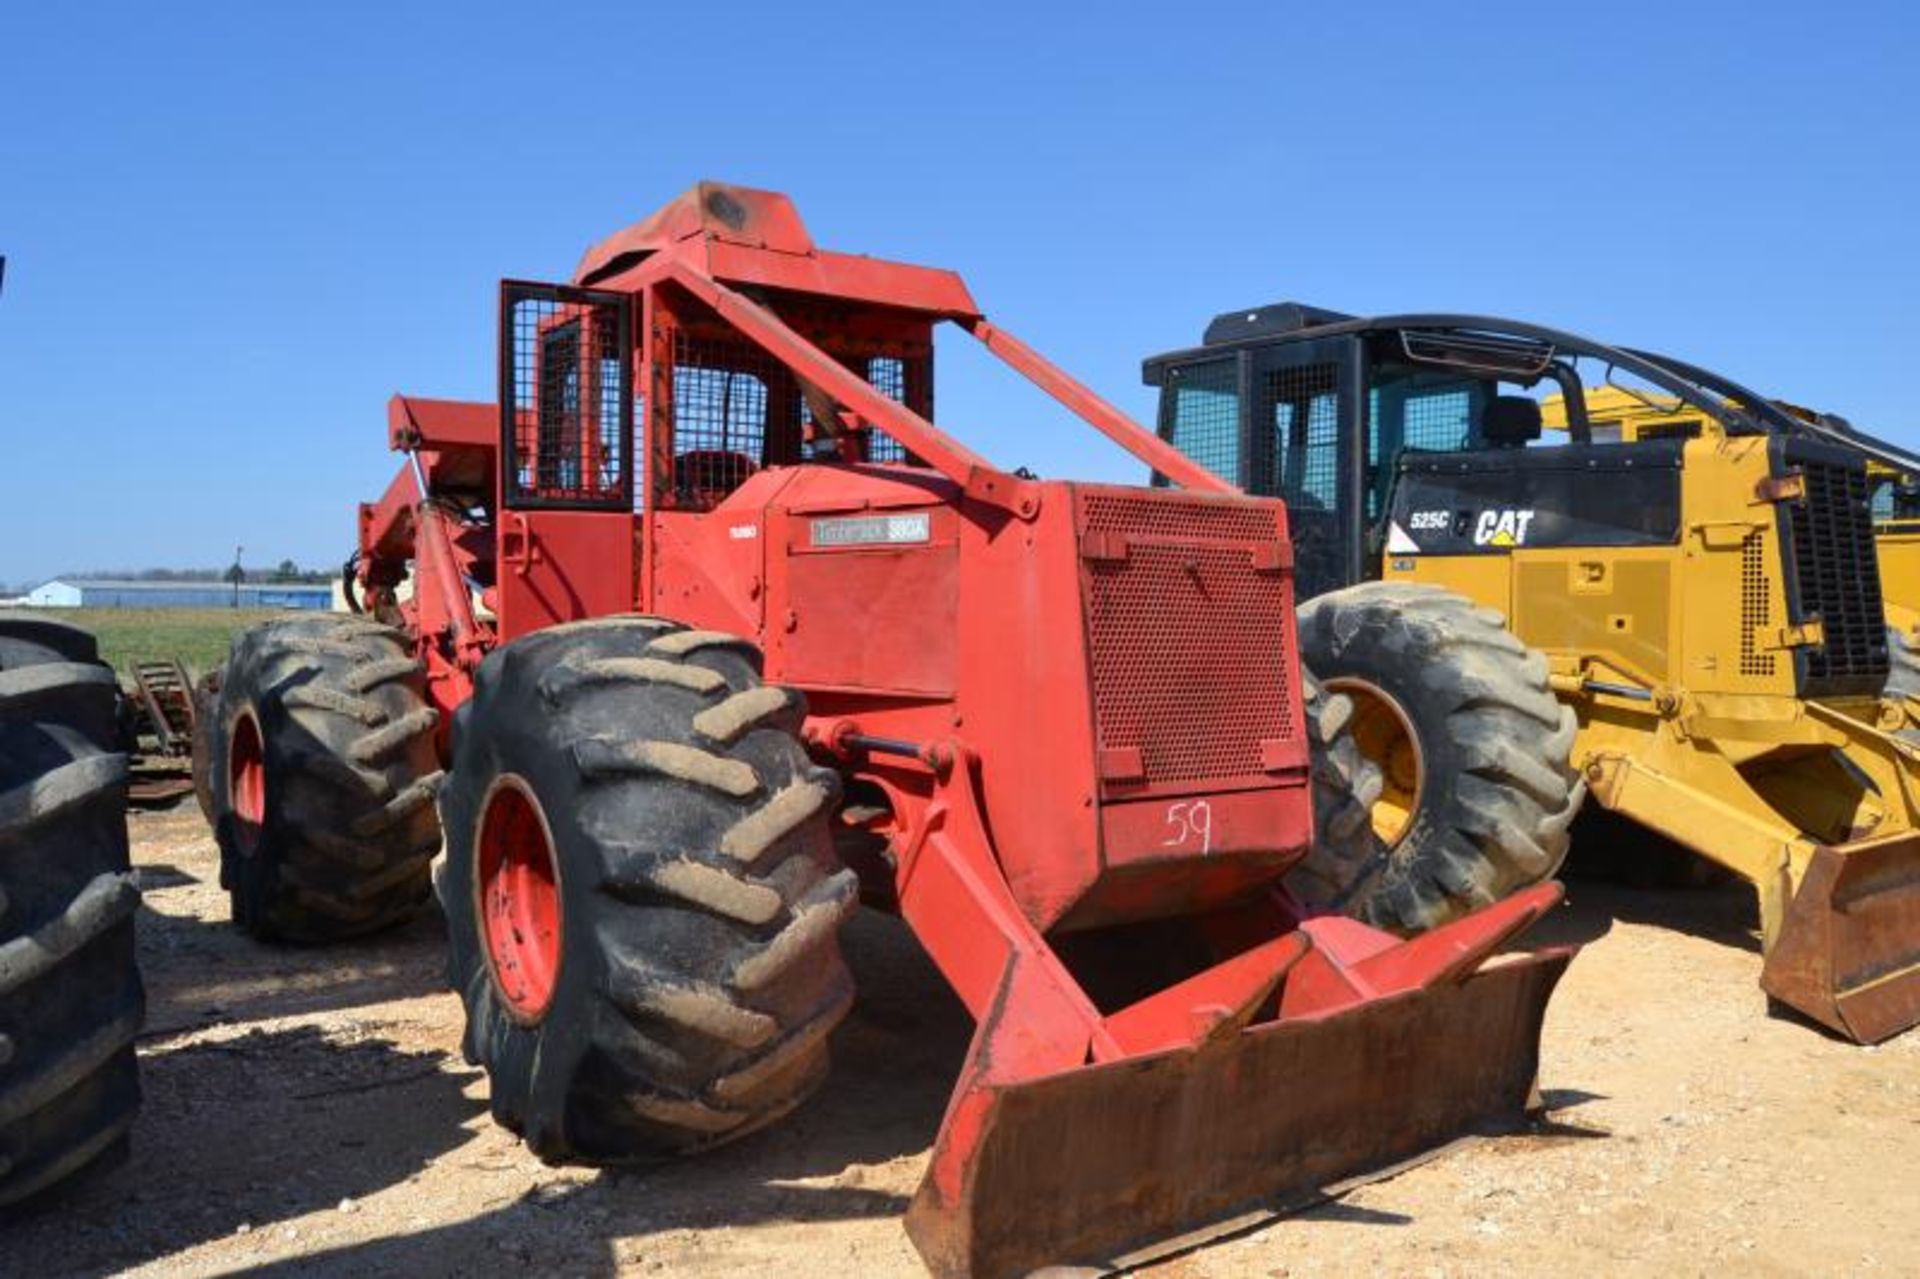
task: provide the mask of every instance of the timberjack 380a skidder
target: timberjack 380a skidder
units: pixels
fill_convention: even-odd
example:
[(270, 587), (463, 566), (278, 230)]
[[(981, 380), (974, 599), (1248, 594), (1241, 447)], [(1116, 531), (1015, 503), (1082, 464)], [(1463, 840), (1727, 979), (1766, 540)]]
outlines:
[[(784, 196), (707, 183), (587, 253), (571, 285), (503, 285), (498, 407), (396, 398), (390, 440), (408, 459), (384, 498), (363, 508), (353, 588), (369, 617), (274, 624), (242, 639), (223, 678), (216, 808), (236, 914), (258, 933), (314, 939), (380, 926), (423, 895), (436, 787), (447, 853), (437, 886), (452, 932), (451, 976), (468, 1005), (467, 1052), (490, 1072), (493, 1113), (547, 1159), (605, 1162), (690, 1151), (743, 1135), (789, 1111), (824, 1079), (827, 1034), (852, 1001), (835, 933), (859, 897), (896, 906), (979, 1023), (907, 1228), (936, 1273), (1012, 1274), (1047, 1262), (1099, 1258), (1270, 1195), (1396, 1160), (1471, 1126), (1519, 1116), (1531, 1090), (1545, 1005), (1570, 951), (1491, 955), (1557, 900), (1545, 884), (1408, 943), (1341, 917), (1308, 918), (1283, 883), (1314, 838), (1313, 788), (1332, 839), (1363, 825), (1364, 809), (1342, 792), (1341, 704), (1308, 701), (1295, 656), (1287, 511), (1214, 479), (989, 322), (953, 273), (817, 250)], [(931, 423), (933, 328), (947, 320), (1187, 492), (1045, 482), (996, 469)]]

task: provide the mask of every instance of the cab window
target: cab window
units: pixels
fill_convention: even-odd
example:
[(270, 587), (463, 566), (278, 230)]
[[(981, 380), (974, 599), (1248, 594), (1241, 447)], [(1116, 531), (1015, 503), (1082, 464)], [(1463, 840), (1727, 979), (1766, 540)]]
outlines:
[(1474, 427), (1491, 392), (1487, 382), (1419, 371), (1386, 369), (1373, 377), (1369, 395), (1366, 471), (1367, 518), (1374, 521), (1384, 512), (1399, 456), (1404, 452), (1456, 452), (1477, 447)]
[(1172, 367), (1167, 371), (1169, 393), (1163, 396), (1161, 434), (1179, 450), (1215, 474), (1234, 483), (1242, 483), (1237, 363), (1232, 358)]

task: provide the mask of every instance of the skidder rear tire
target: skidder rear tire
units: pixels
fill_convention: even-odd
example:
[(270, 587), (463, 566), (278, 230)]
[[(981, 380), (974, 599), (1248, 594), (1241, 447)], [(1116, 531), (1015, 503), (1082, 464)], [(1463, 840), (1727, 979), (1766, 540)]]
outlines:
[(21, 1203), (122, 1151), (140, 1101), (134, 1039), (144, 1017), (144, 994), (135, 959), (134, 916), (140, 898), (130, 870), (125, 820), (128, 759), (117, 748), (116, 681), (85, 633), (59, 624), (0, 619), (0, 1208)]
[(1586, 784), (1569, 762), (1578, 726), (1572, 709), (1557, 701), (1548, 684), (1546, 660), (1514, 637), (1499, 614), (1436, 587), (1375, 581), (1318, 597), (1299, 608), (1301, 660), (1329, 691), (1352, 702), (1351, 731), (1363, 752), (1382, 766), (1383, 793), (1373, 804), (1373, 832), (1385, 856), (1319, 860), (1318, 904), (1336, 905), (1366, 922), (1406, 934), (1424, 932), (1553, 875), (1565, 857)]
[(597, 619), (533, 633), (491, 654), (479, 670), (474, 697), (456, 718), (453, 768), (441, 802), (449, 852), (437, 885), (451, 934), (450, 979), (467, 1006), (466, 1055), (490, 1074), (492, 1114), (548, 1162), (625, 1162), (684, 1153), (736, 1139), (788, 1113), (824, 1080), (829, 1033), (850, 1008), (853, 984), (839, 952), (838, 927), (855, 906), (857, 882), (834, 858), (829, 821), (839, 796), (838, 776), (811, 763), (796, 735), (805, 708), (798, 693), (760, 683), (758, 652), (742, 640), (643, 617)]
[(208, 742), (214, 828), (221, 853), (221, 876), (237, 925), (262, 940), (317, 944), (369, 933), (412, 917), (429, 899), (431, 861), (440, 844), (433, 800), (441, 778), (434, 733), (438, 716), (425, 700), (423, 671), (403, 633), (367, 620), (345, 616), (271, 621), (238, 637), (223, 672)]

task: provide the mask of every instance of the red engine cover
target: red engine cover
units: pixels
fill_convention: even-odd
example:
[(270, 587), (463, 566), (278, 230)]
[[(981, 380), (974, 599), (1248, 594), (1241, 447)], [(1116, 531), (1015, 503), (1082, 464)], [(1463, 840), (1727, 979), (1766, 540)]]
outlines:
[[(1009, 886), (1037, 928), (1079, 927), (1193, 912), (1240, 899), (1282, 873), (1307, 847), (1311, 829), (1284, 510), (1279, 502), (1135, 488), (1047, 483), (1031, 522), (974, 504), (940, 478), (904, 470), (810, 466), (764, 470), (711, 513), (658, 516), (655, 609), (696, 624), (758, 631), (770, 678), (804, 689), (819, 732), (851, 724), (864, 734), (921, 743), (960, 741), (979, 759), (980, 796)], [(933, 787), (922, 766), (874, 755), (855, 764), (888, 787), (907, 826), (920, 819)]]

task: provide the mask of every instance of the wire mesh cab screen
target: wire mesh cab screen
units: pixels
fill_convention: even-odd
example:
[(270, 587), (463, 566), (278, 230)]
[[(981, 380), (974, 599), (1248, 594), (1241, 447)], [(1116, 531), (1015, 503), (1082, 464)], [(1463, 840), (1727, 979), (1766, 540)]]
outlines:
[[(916, 464), (900, 443), (876, 427), (863, 430), (864, 451), (843, 454), (816, 428), (815, 406), (832, 412), (830, 400), (813, 396), (783, 361), (699, 309), (688, 307), (660, 331), (670, 334), (670, 344), (655, 350), (655, 361), (665, 363), (669, 382), (656, 382), (662, 407), (668, 410), (665, 435), (671, 438), (670, 453), (654, 457), (652, 482), (658, 502), (680, 510), (710, 510), (760, 469), (829, 457), (889, 464)], [(829, 313), (811, 313), (787, 306), (784, 317), (831, 358), (885, 395), (925, 417), (932, 413), (932, 352), (926, 341), (864, 337)]]
[(631, 509), (633, 414), (630, 308), (625, 294), (511, 280), (502, 284), (500, 378), (504, 502), (509, 508)]

